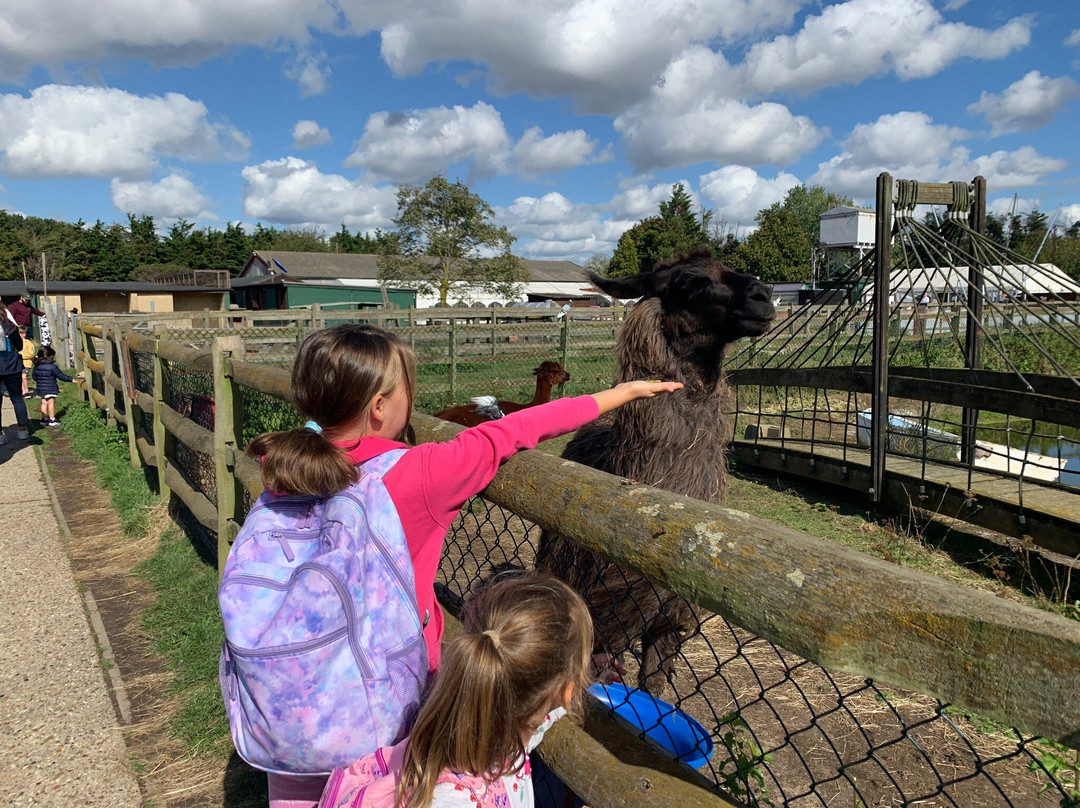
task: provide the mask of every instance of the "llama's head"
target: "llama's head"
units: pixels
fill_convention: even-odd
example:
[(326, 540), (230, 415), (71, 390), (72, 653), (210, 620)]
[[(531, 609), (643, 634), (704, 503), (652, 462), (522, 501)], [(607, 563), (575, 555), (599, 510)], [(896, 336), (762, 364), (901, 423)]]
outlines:
[(549, 381), (553, 386), (569, 382), (571, 379), (570, 375), (558, 361), (547, 360), (542, 363), (532, 371), (534, 376)]
[(610, 279), (590, 274), (591, 281), (606, 293), (620, 299), (639, 298), (657, 298), (665, 316), (681, 332), (701, 339), (709, 335), (719, 344), (728, 344), (740, 338), (760, 335), (767, 331), (776, 315), (770, 288), (752, 276), (732, 270), (706, 253), (698, 253), (691, 256), (662, 263), (653, 270), (628, 278)]

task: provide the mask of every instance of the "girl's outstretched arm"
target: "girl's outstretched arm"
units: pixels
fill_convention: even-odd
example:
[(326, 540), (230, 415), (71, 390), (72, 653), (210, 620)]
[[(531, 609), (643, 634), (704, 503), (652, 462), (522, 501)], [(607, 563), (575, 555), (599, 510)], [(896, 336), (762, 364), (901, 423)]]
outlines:
[(680, 382), (646, 381), (632, 381), (622, 383), (610, 389), (592, 394), (596, 400), (601, 415), (618, 408), (631, 401), (646, 398), (650, 398), (662, 394), (670, 394), (682, 389), (684, 385)]

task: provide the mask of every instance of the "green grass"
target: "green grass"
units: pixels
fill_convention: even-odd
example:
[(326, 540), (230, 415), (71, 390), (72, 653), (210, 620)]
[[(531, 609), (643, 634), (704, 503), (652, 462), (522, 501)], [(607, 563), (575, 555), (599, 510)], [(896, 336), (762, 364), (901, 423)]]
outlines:
[[(143, 617), (154, 651), (163, 657), (173, 677), (170, 690), (178, 706), (170, 728), (192, 755), (209, 755), (224, 763), (233, 752), (217, 679), (217, 663), (223, 638), (216, 598), (217, 570), (202, 561), (180, 528), (172, 524), (163, 532), (157, 552), (138, 567), (137, 573), (149, 581), (159, 596)], [(119, 430), (108, 428), (101, 413), (70, 395), (61, 397), (62, 429), (71, 438), (76, 455), (94, 462), (99, 484), (111, 493), (112, 505), (121, 517), (124, 535), (130, 538), (144, 537), (151, 528), (149, 516), (158, 499), (143, 471), (131, 468), (126, 437)]]

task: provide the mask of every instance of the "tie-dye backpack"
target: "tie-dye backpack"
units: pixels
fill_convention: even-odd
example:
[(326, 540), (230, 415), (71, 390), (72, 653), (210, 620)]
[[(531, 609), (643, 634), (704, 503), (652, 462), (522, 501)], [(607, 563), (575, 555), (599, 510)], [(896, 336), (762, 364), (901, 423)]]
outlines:
[(418, 708), (428, 673), (427, 653), (418, 612), (411, 559), (399, 517), (382, 479), (405, 451), (395, 449), (363, 463), (358, 483), (327, 498), (279, 496), (264, 492), (251, 509), (230, 551), (218, 593), (226, 638), (220, 663), (220, 680), (235, 748), (244, 761), (263, 771), (292, 774), (328, 773), (405, 736)]

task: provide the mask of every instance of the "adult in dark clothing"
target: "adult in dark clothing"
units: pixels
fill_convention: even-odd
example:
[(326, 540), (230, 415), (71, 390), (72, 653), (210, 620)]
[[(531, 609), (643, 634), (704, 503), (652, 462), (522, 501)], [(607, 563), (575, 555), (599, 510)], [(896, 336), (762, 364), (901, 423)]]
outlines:
[(25, 326), (27, 330), (27, 336), (32, 336), (32, 314), (39, 317), (44, 316), (44, 312), (31, 306), (28, 295), (24, 294), (19, 299), (8, 306), (8, 309), (17, 326)]
[[(14, 409), (17, 422), (17, 439), (27, 440), (29, 436), (28, 429), (28, 415), (22, 393), (22, 340), (17, 327), (8, 316), (8, 308), (0, 302), (0, 327), (4, 335), (0, 338), (0, 349), (0, 382), (6, 390)], [(0, 444), (8, 443), (8, 438), (0, 425)]]

